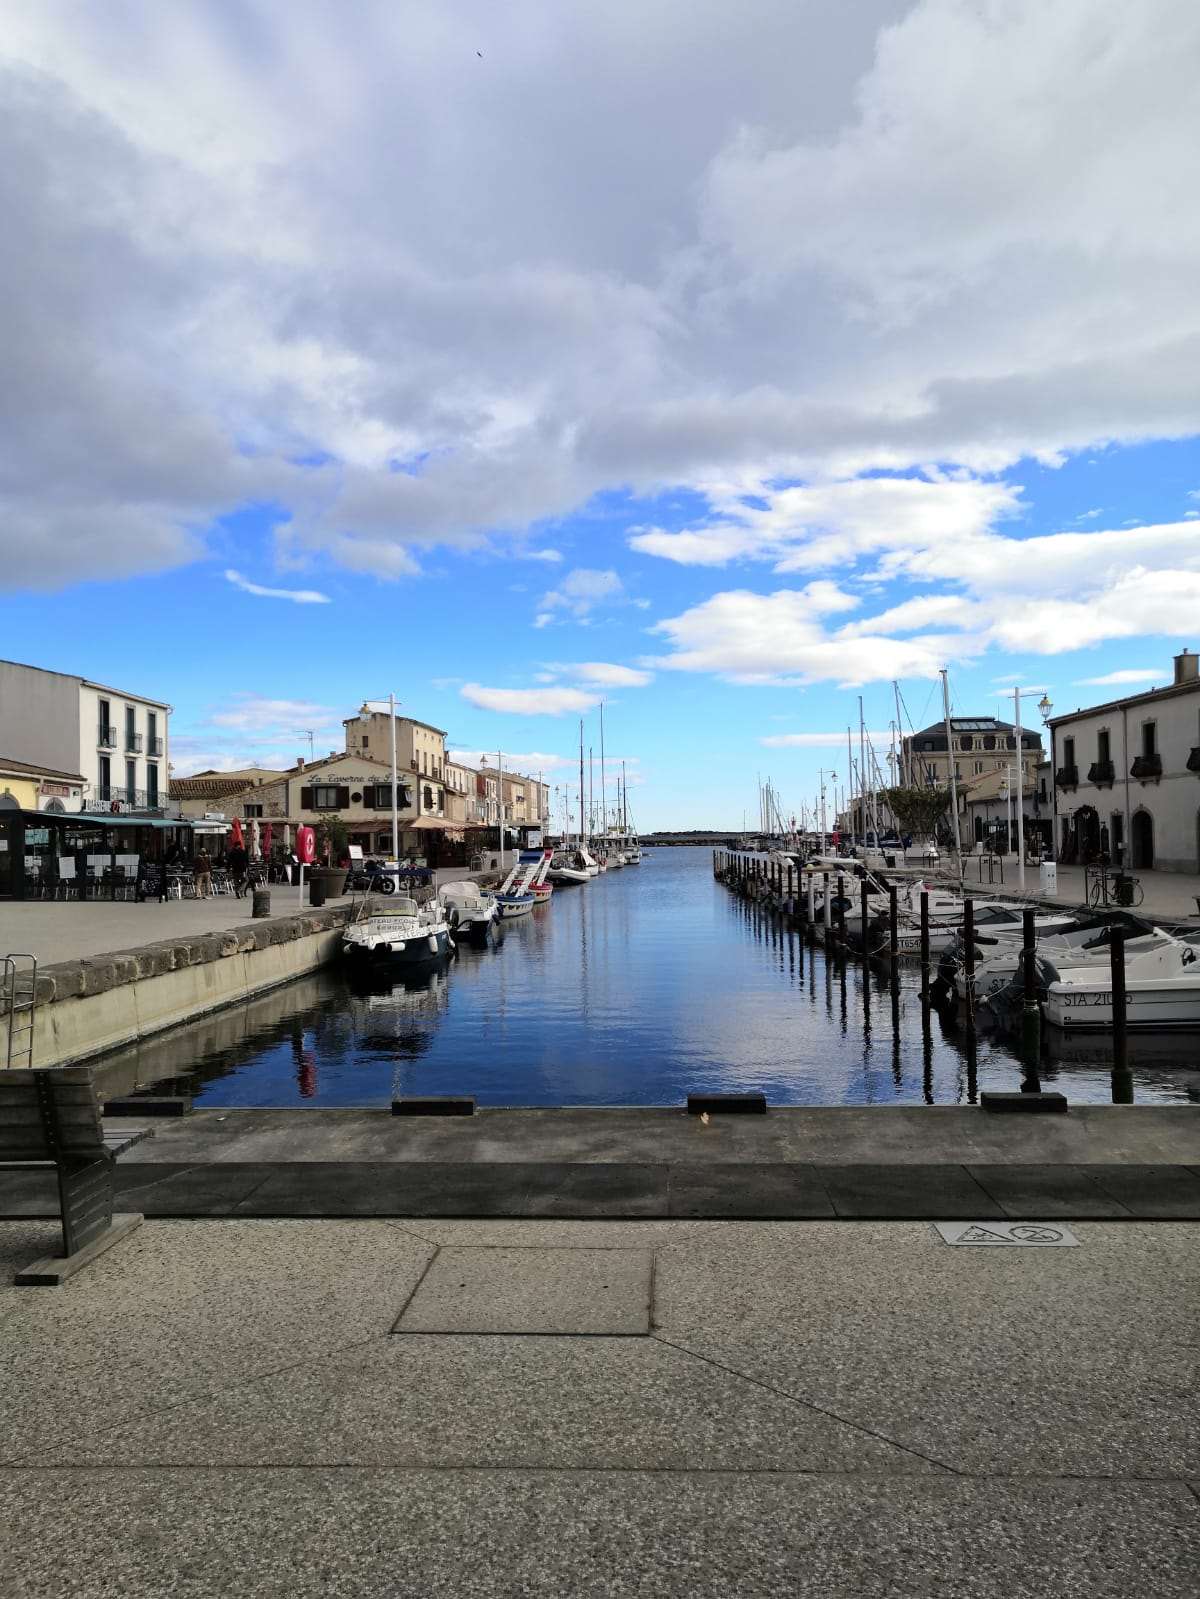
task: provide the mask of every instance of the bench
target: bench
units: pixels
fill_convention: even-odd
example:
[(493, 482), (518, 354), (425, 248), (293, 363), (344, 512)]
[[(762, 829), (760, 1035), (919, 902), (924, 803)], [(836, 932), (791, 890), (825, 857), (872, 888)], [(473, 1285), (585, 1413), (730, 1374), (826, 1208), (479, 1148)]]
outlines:
[(106, 1135), (101, 1123), (100, 1108), (92, 1067), (80, 1066), (0, 1070), (0, 1164), (22, 1163), (53, 1164), (57, 1171), (63, 1239), (63, 1255), (46, 1257), (16, 1274), (17, 1286), (47, 1286), (61, 1284), (129, 1234), (144, 1220), (141, 1214), (114, 1215), (114, 1156), (144, 1133)]

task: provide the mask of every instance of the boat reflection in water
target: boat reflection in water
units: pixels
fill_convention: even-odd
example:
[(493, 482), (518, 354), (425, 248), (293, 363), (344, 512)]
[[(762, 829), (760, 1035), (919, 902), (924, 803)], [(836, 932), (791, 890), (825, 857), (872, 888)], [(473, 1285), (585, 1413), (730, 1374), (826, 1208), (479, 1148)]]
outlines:
[[(772, 1105), (967, 1104), (985, 1089), (1018, 1089), (1028, 1078), (1012, 1037), (986, 1032), (982, 1006), (977, 1033), (938, 1013), (922, 1016), (919, 968), (900, 962), (898, 985), (891, 989), (887, 963), (864, 973), (862, 963), (806, 942), (800, 931), (715, 882), (707, 849), (662, 849), (641, 870), (613, 872), (588, 888), (567, 890), (508, 925), (503, 948), (461, 949), (453, 959), (413, 973), (383, 964), (350, 978), (346, 963), (107, 1059), (103, 1069), (116, 1092), (159, 1081), (193, 1092), (198, 1108), (312, 1106), (385, 1108), (399, 1087), (411, 1095), (473, 1095), (480, 1106), (681, 1105), (690, 1092), (764, 1092)], [(1102, 1035), (1064, 1039), (1048, 1030), (1040, 1072), (1045, 1087), (1060, 1082), (1072, 1104), (1112, 1102), (1111, 1046)], [(1143, 1037), (1128, 1040), (1136, 1103), (1186, 1103), (1198, 1075), (1186, 1039)]]

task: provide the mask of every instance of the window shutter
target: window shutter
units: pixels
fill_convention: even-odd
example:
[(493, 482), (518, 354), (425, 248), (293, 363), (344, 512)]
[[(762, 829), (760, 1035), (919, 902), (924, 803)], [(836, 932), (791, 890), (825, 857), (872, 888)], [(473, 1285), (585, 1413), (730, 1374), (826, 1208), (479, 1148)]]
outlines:
[(313, 790), (311, 786), (300, 788), (300, 808), (303, 810), (313, 810)]
[(339, 810), (346, 809), (350, 802), (349, 798), (350, 794), (349, 786), (336, 786), (336, 803)]

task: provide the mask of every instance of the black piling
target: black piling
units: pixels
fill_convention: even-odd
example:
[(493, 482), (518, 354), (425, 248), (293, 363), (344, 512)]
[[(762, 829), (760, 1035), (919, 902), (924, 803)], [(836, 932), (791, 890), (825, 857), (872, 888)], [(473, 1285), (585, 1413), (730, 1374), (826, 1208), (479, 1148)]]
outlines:
[(1023, 981), (1022, 1044), (1024, 1058), (1028, 1067), (1035, 1072), (1040, 1059), (1040, 1014), (1037, 1001), (1036, 982), (1036, 946), (1035, 913), (1032, 908), (1023, 910), (1023, 942), (1022, 959)]
[(1114, 1104), (1133, 1104), (1133, 1082), (1128, 1063), (1127, 1036), (1127, 1003), (1125, 957), (1125, 928), (1113, 926), (1111, 933), (1110, 952), (1113, 1056), (1111, 1095)]
[(973, 986), (975, 959), (973, 901), (970, 896), (964, 896), (963, 936), (964, 948), (963, 961), (966, 999), (965, 1004), (966, 1026), (973, 1035), (975, 1027), (975, 1011)]
[(931, 1000), (930, 985), (930, 947), (929, 902), (928, 891), (922, 890), (920, 897), (920, 950), (921, 972), (921, 993), (923, 1013), (926, 1027), (928, 1027)]
[(894, 883), (888, 885), (889, 907), (889, 937), (892, 985), (894, 989), (898, 982), (898, 914), (897, 889)]
[(845, 904), (844, 877), (839, 874), (837, 881), (837, 896), (835, 907), (836, 926), (835, 931), (835, 942), (839, 949), (844, 952), (845, 936)]
[(865, 964), (868, 960), (870, 952), (868, 941), (868, 884), (865, 874), (860, 883), (860, 926), (862, 957)]

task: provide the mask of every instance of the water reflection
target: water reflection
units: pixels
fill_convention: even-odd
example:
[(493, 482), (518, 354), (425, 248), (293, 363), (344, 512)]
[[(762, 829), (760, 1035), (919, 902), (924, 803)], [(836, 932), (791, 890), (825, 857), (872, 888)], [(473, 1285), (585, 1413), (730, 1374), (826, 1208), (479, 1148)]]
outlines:
[[(104, 1089), (117, 1093), (156, 1083), (193, 1091), (200, 1105), (385, 1105), (394, 1094), (471, 1093), (483, 1104), (678, 1104), (689, 1091), (759, 1089), (777, 1104), (969, 1103), (985, 1088), (1017, 1089), (1024, 1073), (1018, 1054), (982, 1024), (975, 1033), (922, 1005), (917, 966), (871, 968), (807, 943), (800, 932), (713, 882), (708, 851), (659, 849), (642, 866), (611, 873), (585, 887), (560, 889), (551, 903), (509, 927), (502, 947), (464, 952), (447, 966), (397, 979), (385, 973), (354, 987), (334, 968), (104, 1060)], [(1073, 1101), (1110, 1099), (1111, 1046), (1107, 1040), (1047, 1037), (1039, 1070), (1044, 1086), (1061, 1086)], [(1131, 1038), (1129, 1050), (1137, 1101), (1184, 1101), (1200, 1077), (1189, 1040)]]

